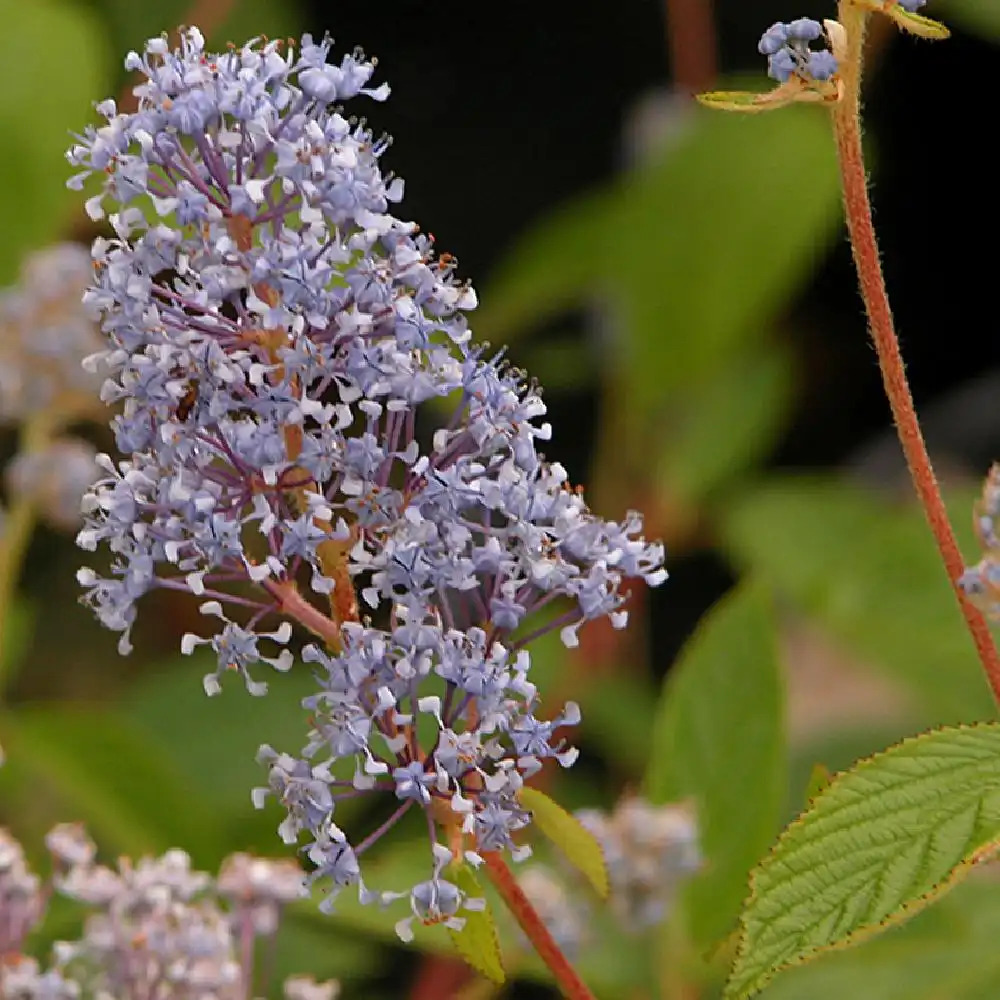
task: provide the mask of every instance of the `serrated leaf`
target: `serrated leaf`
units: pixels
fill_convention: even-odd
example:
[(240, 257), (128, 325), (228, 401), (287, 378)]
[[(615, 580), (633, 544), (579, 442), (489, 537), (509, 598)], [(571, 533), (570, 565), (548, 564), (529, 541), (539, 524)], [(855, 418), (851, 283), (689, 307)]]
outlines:
[(757, 993), (781, 970), (853, 944), (890, 925), (908, 919), (963, 879), (975, 864), (993, 855), (1000, 844), (1000, 724), (940, 729), (907, 740), (841, 774), (785, 832), (751, 877), (751, 893), (740, 919), (740, 945), (725, 996), (742, 1000)]
[(519, 794), (520, 803), (531, 812), (534, 824), (557, 848), (562, 854), (590, 883), (602, 898), (606, 898), (609, 892), (608, 875), (602, 848), (596, 838), (579, 820), (542, 792), (533, 788), (523, 787)]
[[(506, 980), (496, 927), (489, 903), (481, 911), (463, 910), (461, 915), (465, 922), (461, 930), (448, 929), (449, 935), (456, 949), (466, 962), (496, 984), (501, 984)], [(465, 861), (458, 863), (454, 862), (447, 868), (447, 878), (456, 884), (469, 898), (486, 900), (485, 894), (470, 865)]]
[(1000, 931), (1000, 903), (994, 883), (988, 878), (967, 881), (936, 905), (919, 913), (911, 922), (897, 926), (851, 950), (831, 953), (813, 963), (785, 971), (764, 990), (764, 1000), (843, 1000), (854, 997), (875, 1000), (996, 1000), (996, 985), (1000, 978), (1000, 955), (995, 944)]
[(710, 947), (732, 927), (745, 896), (748, 873), (772, 841), (781, 823), (788, 774), (783, 719), (783, 686), (769, 598), (760, 586), (744, 584), (728, 595), (706, 615), (669, 674), (661, 701), (645, 783), (646, 794), (655, 804), (693, 798), (697, 807), (700, 843), (706, 864), (686, 893), (689, 926), (696, 942)]
[(823, 763), (817, 762), (812, 767), (809, 778), (804, 797), (806, 802), (810, 802), (829, 786), (833, 777), (829, 769)]

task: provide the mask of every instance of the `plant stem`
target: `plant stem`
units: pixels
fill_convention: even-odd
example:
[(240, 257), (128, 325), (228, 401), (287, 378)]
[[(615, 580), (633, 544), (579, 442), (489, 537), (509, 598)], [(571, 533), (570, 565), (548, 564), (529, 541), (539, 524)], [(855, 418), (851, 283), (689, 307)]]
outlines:
[(663, 0), (670, 60), (674, 85), (679, 89), (693, 93), (709, 89), (714, 85), (717, 74), (717, 43), (713, 11), (713, 0)]
[(1000, 704), (1000, 661), (988, 625), (979, 611), (955, 584), (964, 571), (964, 561), (951, 526), (929, 458), (909, 388), (887, 296), (871, 214), (863, 155), (860, 118), (860, 88), (864, 38), (868, 12), (849, 0), (840, 0), (838, 17), (847, 35), (847, 50), (840, 62), (844, 90), (841, 101), (833, 105), (832, 113), (842, 181), (846, 218), (861, 294), (864, 301), (884, 385), (913, 484), (922, 505), (996, 701)]
[(508, 908), (540, 957), (552, 973), (564, 996), (572, 1000), (594, 1000), (593, 995), (582, 981), (549, 932), (541, 918), (516, 881), (506, 862), (498, 852), (483, 852), (487, 874)]

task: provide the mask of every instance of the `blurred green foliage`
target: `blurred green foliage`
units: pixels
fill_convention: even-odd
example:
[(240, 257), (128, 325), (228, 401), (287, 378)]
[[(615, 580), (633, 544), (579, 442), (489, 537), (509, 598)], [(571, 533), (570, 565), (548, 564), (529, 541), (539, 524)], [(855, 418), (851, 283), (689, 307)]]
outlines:
[[(836, 767), (915, 727), (993, 717), (994, 711), (925, 526), (917, 510), (838, 478), (788, 478), (764, 471), (763, 464), (789, 424), (796, 401), (796, 353), (778, 321), (837, 233), (838, 199), (832, 140), (822, 115), (805, 109), (748, 120), (686, 110), (676, 113), (664, 141), (608, 186), (562, 205), (537, 222), (485, 284), (475, 334), (510, 344), (542, 382), (588, 387), (598, 398), (601, 418), (591, 488), (607, 514), (639, 506), (678, 550), (717, 541), (742, 583), (705, 617), (658, 697), (655, 688), (669, 664), (649, 662), (647, 606), (634, 610), (638, 641), (601, 646), (599, 670), (582, 654), (545, 641), (534, 649), (541, 690), (582, 703), (584, 748), (607, 770), (560, 776), (549, 791), (564, 804), (609, 805), (622, 790), (642, 782), (652, 800), (693, 799), (701, 817), (706, 865), (675, 915), (681, 947), (627, 934), (608, 914), (600, 918), (599, 945), (581, 956), (581, 970), (602, 997), (656, 996), (667, 954), (714, 989), (729, 953), (725, 942), (745, 891), (747, 869), (767, 846), (818, 757)], [(44, 669), (64, 680), (41, 698), (0, 707), (0, 739), (9, 760), (0, 773), (0, 817), (38, 858), (44, 829), (59, 819), (83, 819), (108, 853), (157, 851), (178, 844), (209, 868), (234, 849), (278, 854), (277, 810), (253, 811), (248, 791), (264, 777), (253, 759), (262, 734), (278, 748), (295, 749), (305, 739), (300, 699), (311, 687), (307, 669), (272, 678), (269, 696), (253, 700), (235, 683), (212, 701), (203, 695), (199, 657), (141, 662), (110, 702), (67, 698), (79, 660), (114, 659), (114, 643), (75, 655), (71, 637), (55, 667), (37, 663), (36, 650), (58, 639), (27, 599), (11, 606), (0, 677)], [(11, 281), (25, 252), (75, 232), (83, 214), (77, 196), (64, 190), (67, 136), (90, 121), (92, 103), (122, 86), (122, 53), (185, 19), (186, 0), (147, 4), (124, 0), (0, 0), (0, 23), (16, 26), (0, 100), (0, 131), (13, 154), (0, 159), (5, 229), (0, 255), (0, 280)], [(766, 997), (984, 1000), (995, 993), (1000, 905), (994, 885), (972, 882), (908, 925), (856, 950), (789, 974), (767, 990)], [(907, 693), (901, 720), (856, 727), (849, 718), (788, 745), (780, 652), (788, 625), (803, 622)], [(329, 919), (309, 904), (293, 913), (277, 966), (345, 978), (348, 996), (401, 996), (400, 989), (371, 985), (384, 971), (396, 916), (346, 900)], [(215, 41), (298, 31), (294, 4), (242, 0), (214, 33)], [(404, 827), (376, 858), (375, 886), (405, 884), (427, 869), (426, 848), (415, 849)], [(584, 307), (600, 319), (604, 338), (590, 345), (537, 343), (531, 334), (568, 309)], [(947, 0), (946, 13), (971, 30), (1000, 35), (1000, 4), (994, 0)], [(544, 975), (510, 923), (498, 918), (508, 974)], [(415, 947), (449, 954), (445, 931), (420, 928)], [(972, 494), (955, 497), (956, 521), (964, 524)], [(357, 811), (345, 804), (337, 818), (348, 825)], [(844, 335), (864, 337), (861, 321)]]

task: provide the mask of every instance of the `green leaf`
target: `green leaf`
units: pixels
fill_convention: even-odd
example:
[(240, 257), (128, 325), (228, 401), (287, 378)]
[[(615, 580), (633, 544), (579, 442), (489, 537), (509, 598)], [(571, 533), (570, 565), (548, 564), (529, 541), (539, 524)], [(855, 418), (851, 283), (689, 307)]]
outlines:
[[(623, 175), (613, 187), (586, 196), (555, 211), (514, 246), (483, 295), (476, 321), (477, 335), (507, 342), (570, 307), (600, 298), (611, 305), (619, 338), (607, 360), (629, 389), (629, 404), (639, 416), (661, 409), (666, 390), (706, 376), (739, 344), (753, 343), (796, 286), (811, 271), (839, 215), (839, 184), (828, 122), (810, 109), (791, 109), (784, 114), (763, 116), (752, 121), (702, 111), (685, 118), (658, 157)], [(781, 218), (782, 240), (762, 239), (776, 218)]]
[(807, 803), (819, 795), (832, 782), (832, 775), (827, 766), (817, 761), (812, 768), (804, 797)]
[[(826, 116), (808, 108), (790, 108), (782, 114), (748, 118), (699, 110), (656, 162), (645, 164), (623, 179), (618, 211), (604, 242), (603, 271), (619, 299), (621, 338), (614, 357), (622, 359), (621, 375), (633, 410), (641, 418), (661, 411), (668, 390), (705, 377), (738, 347), (756, 343), (790, 294), (813, 269), (839, 218), (840, 192), (834, 149)], [(780, 218), (781, 240), (764, 238)]]
[[(216, 861), (220, 852), (218, 816), (189, 794), (169, 757), (158, 752), (133, 721), (93, 706), (48, 704), (41, 706), (18, 706), (17, 713), (9, 711), (3, 717), (4, 744), (9, 758), (0, 775), (3, 799), (21, 803), (15, 814), (43, 826), (58, 820), (78, 819), (84, 821), (104, 851), (137, 854), (181, 845), (197, 859)], [(38, 802), (48, 803), (44, 814), (39, 814)]]
[[(655, 718), (656, 690), (650, 678), (632, 673), (624, 664), (581, 680), (578, 701), (586, 724), (587, 741), (600, 751), (605, 758), (628, 774), (640, 773), (648, 760), (650, 740)], [(593, 803), (592, 789), (587, 788), (587, 802)]]
[(227, 677), (221, 694), (208, 698), (202, 685), (202, 676), (216, 667), (214, 656), (180, 657), (152, 672), (135, 686), (123, 703), (123, 711), (146, 732), (148, 740), (173, 760), (193, 791), (210, 800), (219, 813), (241, 817), (249, 810), (251, 788), (264, 782), (266, 774), (254, 759), (262, 741), (281, 749), (299, 749), (307, 728), (300, 700), (316, 688), (310, 670), (299, 667), (284, 675), (271, 672), (262, 664), (257, 679), (268, 681), (268, 697), (252, 698), (237, 677)]
[(606, 898), (609, 891), (608, 874), (602, 849), (595, 836), (574, 817), (548, 796), (536, 789), (525, 787), (518, 793), (521, 804), (531, 812), (534, 824), (558, 849), (562, 854), (590, 883), (602, 898)]
[[(474, 968), (496, 984), (503, 984), (505, 977), (497, 930), (488, 902), (484, 910), (478, 911), (462, 910), (462, 917), (465, 922), (461, 930), (449, 929), (449, 934), (459, 954)], [(470, 899), (486, 899), (485, 894), (470, 865), (464, 862), (454, 862), (447, 868), (447, 877), (461, 889)]]
[[(828, 479), (789, 476), (775, 479), (755, 490), (745, 490), (723, 510), (723, 539), (738, 565), (762, 576), (793, 605), (822, 624), (830, 634), (874, 666), (881, 666), (909, 685), (922, 702), (918, 726), (994, 717), (995, 707), (923, 515), (915, 504), (888, 503), (862, 488)], [(958, 497), (952, 522), (963, 531), (970, 520), (972, 497)]]
[(678, 389), (670, 401), (669, 432), (661, 437), (663, 450), (658, 459), (656, 478), (663, 484), (666, 495), (696, 501), (753, 464), (767, 452), (784, 428), (793, 398), (794, 384), (792, 358), (786, 348), (775, 345), (740, 354), (712, 371), (703, 379)]
[(16, 596), (3, 611), (4, 617), (2, 634), (3, 642), (0, 651), (0, 693), (11, 684), (24, 660), (29, 648), (38, 616), (38, 608), (33, 604)]
[(815, 962), (785, 971), (763, 991), (766, 1000), (843, 1000), (855, 997), (873, 1000), (996, 1000), (996, 985), (1000, 978), (1000, 954), (995, 945), (1000, 932), (1000, 902), (994, 882), (990, 878), (972, 879), (958, 887), (934, 907), (923, 911), (905, 925), (898, 925), (850, 950), (827, 954)]
[(617, 192), (603, 190), (586, 194), (558, 207), (538, 222), (511, 250), (499, 264), (476, 312), (475, 325), (477, 337), (511, 343), (555, 315), (588, 300), (592, 292), (599, 291), (604, 283), (601, 276), (602, 255), (601, 242), (614, 221), (618, 205)]
[(0, 243), (0, 284), (13, 280), (23, 253), (56, 239), (69, 205), (79, 196), (64, 187), (69, 174), (63, 154), (70, 143), (70, 133), (81, 129), (92, 116), (92, 102), (101, 96), (106, 83), (102, 70), (107, 61), (104, 38), (97, 21), (77, 4), (52, 0), (0, 0), (0, 23), (11, 30), (5, 50), (4, 86), (0, 92), (0, 130), (7, 153), (0, 161), (0, 190), (3, 201), (3, 239)]
[(1000, 724), (983, 724), (972, 727), (940, 729), (903, 742), (840, 775), (788, 829), (751, 877), (751, 895), (740, 918), (740, 942), (726, 997), (746, 998), (755, 994), (780, 970), (808, 961), (827, 951), (848, 946), (889, 925), (906, 920), (941, 895), (1000, 847)]
[(889, 15), (902, 29), (919, 37), (934, 40), (940, 40), (947, 39), (950, 35), (949, 29), (943, 24), (918, 13), (908, 11), (898, 4), (888, 11)]
[(744, 113), (759, 113), (785, 107), (791, 101), (787, 98), (775, 97), (772, 92), (722, 91), (713, 91), (696, 95), (697, 100), (708, 109)]
[(687, 887), (688, 920), (694, 937), (702, 945), (712, 944), (729, 930), (745, 897), (748, 872), (774, 838), (780, 824), (788, 775), (783, 720), (783, 688), (770, 601), (759, 586), (743, 584), (721, 601), (704, 618), (667, 678), (644, 785), (649, 798), (656, 803), (692, 798), (696, 801), (702, 850), (706, 860), (704, 871)]
[(945, 11), (948, 18), (967, 31), (977, 33), (994, 40), (1000, 40), (1000, 0), (939, 0), (938, 8)]

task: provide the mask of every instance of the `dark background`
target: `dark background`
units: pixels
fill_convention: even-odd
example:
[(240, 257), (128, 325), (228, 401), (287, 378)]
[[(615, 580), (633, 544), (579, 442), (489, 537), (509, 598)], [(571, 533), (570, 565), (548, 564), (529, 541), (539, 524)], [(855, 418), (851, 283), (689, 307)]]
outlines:
[[(305, 26), (318, 35), (329, 28), (342, 46), (360, 44), (378, 59), (398, 98), (378, 108), (377, 119), (397, 141), (387, 160), (407, 181), (406, 208), (410, 218), (431, 220), (440, 246), (459, 254), (463, 271), (483, 291), (493, 267), (522, 232), (552, 206), (611, 178), (621, 163), (624, 125), (643, 98), (672, 88), (671, 31), (683, 41), (690, 27), (669, 21), (663, 0), (620, 0), (613, 4), (549, 2), (472, 3), (395, 0), (390, 17), (384, 5), (314, 2), (306, 5)], [(915, 399), (937, 464), (977, 478), (1000, 453), (1000, 412), (995, 405), (1000, 355), (990, 294), (996, 270), (997, 201), (991, 197), (996, 167), (983, 118), (997, 63), (996, 47), (958, 29), (945, 45), (904, 37), (874, 18), (865, 95), (873, 205), (887, 281)], [(846, 235), (834, 244), (785, 320), (801, 359), (797, 410), (769, 465), (802, 469), (849, 465), (882, 486), (904, 476), (873, 351), (863, 335), (864, 321)], [(760, 33), (776, 19), (832, 16), (832, 3), (776, 4), (755, 0), (716, 0), (711, 20), (715, 38), (704, 42), (723, 74), (758, 74), (753, 86), (766, 86), (764, 59), (755, 50)], [(705, 551), (673, 564), (667, 648), (674, 648), (698, 616), (729, 583), (728, 573)], [(582, 476), (595, 418), (592, 398), (550, 395), (563, 460)], [(780, 239), (781, 219), (761, 239)], [(584, 317), (565, 318), (583, 337)]]

